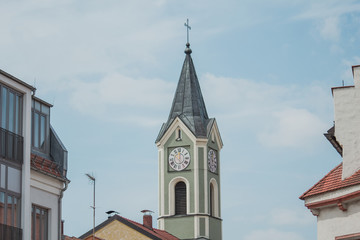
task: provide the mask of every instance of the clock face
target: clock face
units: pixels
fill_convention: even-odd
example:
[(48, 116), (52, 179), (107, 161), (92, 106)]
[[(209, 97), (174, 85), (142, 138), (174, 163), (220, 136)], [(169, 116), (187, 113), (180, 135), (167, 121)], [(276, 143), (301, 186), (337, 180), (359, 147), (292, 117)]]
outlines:
[(170, 152), (169, 157), (169, 164), (173, 170), (180, 171), (186, 169), (189, 164), (191, 159), (190, 156), (189, 152), (184, 148), (182, 147), (177, 147)]
[(208, 152), (208, 166), (210, 171), (214, 173), (216, 172), (217, 168), (217, 164), (216, 151), (212, 149), (211, 148)]

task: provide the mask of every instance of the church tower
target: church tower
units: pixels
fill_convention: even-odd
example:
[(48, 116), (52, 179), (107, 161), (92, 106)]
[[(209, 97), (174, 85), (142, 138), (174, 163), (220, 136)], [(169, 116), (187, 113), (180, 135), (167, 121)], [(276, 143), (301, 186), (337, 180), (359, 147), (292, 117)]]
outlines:
[(203, 239), (222, 240), (222, 226), (220, 196), (220, 172), (221, 164), (220, 151), (223, 145), (215, 119), (208, 116), (198, 80), (191, 56), (190, 44), (187, 42), (185, 51), (186, 55), (168, 119), (162, 126), (156, 141), (158, 149), (159, 169), (159, 210), (158, 227), (182, 239)]

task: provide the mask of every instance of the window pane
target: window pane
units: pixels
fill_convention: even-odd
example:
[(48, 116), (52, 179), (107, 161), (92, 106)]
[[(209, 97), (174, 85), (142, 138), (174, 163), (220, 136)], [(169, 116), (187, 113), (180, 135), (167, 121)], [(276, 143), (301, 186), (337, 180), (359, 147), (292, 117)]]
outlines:
[(0, 133), (0, 155), (3, 157), (7, 156), (6, 155), (6, 137), (5, 130), (2, 130), (1, 128)]
[(34, 147), (39, 147), (39, 114), (34, 112), (34, 128), (33, 135), (34, 141), (33, 143)]
[(1, 103), (1, 127), (5, 129), (6, 129), (6, 119), (7, 113), (6, 115), (7, 107), (7, 89), (3, 87), (0, 89), (2, 90), (1, 95), (2, 100)]
[(40, 211), (37, 207), (35, 210), (35, 240), (39, 240), (41, 235), (41, 228), (40, 230), (41, 224), (41, 220)]
[(9, 92), (9, 108), (8, 129), (9, 131), (14, 132), (14, 121), (15, 123), (14, 114), (14, 110), (15, 106), (14, 99), (14, 94), (11, 92)]
[(41, 111), (40, 107), (41, 107), (40, 103), (36, 101), (35, 102), (35, 109), (39, 111)]
[(34, 208), (36, 207), (32, 206), (32, 210), (31, 223), (31, 238), (32, 240), (35, 239), (35, 212)]
[(0, 176), (0, 187), (5, 189), (6, 187), (5, 183), (6, 184), (5, 178), (6, 180), (6, 174), (5, 176), (6, 172), (6, 167), (5, 165), (1, 165)]
[(7, 150), (6, 154), (7, 154), (6, 156), (11, 159), (13, 158), (14, 144), (14, 135), (10, 134), (12, 135), (7, 135)]
[(13, 206), (14, 204), (13, 211), (13, 215), (14, 225), (12, 226), (19, 227), (20, 225), (20, 216), (19, 212), (20, 214), (19, 207), (19, 199), (15, 197), (13, 199)]
[(7, 203), (6, 224), (12, 226), (12, 211), (13, 213), (12, 209), (13, 203), (12, 205), (13, 200), (12, 202), (12, 196), (8, 196), (7, 199)]
[(20, 135), (22, 135), (22, 126), (23, 122), (22, 119), (23, 121), (22, 115), (23, 117), (23, 97), (21, 96), (17, 97), (19, 98), (19, 119), (18, 123), (19, 125), (18, 130), (19, 128), (18, 133)]
[(32, 217), (32, 240), (47, 240), (48, 238), (48, 210), (35, 206), (33, 206)]
[(20, 105), (19, 96), (15, 96), (15, 124), (14, 128), (15, 126), (14, 132), (19, 135), (20, 135), (19, 122), (20, 122), (19, 120), (20, 114), (19, 116), (20, 109)]
[(4, 192), (0, 192), (0, 224), (4, 224), (5, 222), (4, 223), (5, 215), (5, 194)]
[(42, 105), (42, 109), (41, 112), (47, 115), (51, 114), (50, 113), (50, 108), (48, 106), (44, 105)]
[(8, 167), (8, 189), (14, 192), (19, 193), (20, 193), (20, 180), (21, 174), (20, 170), (10, 167)]
[(44, 147), (45, 139), (46, 120), (45, 122), (46, 119), (45, 116), (42, 116), (41, 114), (40, 119), (41, 119), (40, 126), (40, 146), (43, 150)]

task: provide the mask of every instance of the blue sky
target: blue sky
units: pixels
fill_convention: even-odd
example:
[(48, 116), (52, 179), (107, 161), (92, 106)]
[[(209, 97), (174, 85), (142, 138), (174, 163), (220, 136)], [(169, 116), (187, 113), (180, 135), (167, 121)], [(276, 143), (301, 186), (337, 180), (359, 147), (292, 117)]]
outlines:
[(353, 84), (351, 66), (360, 64), (360, 1), (314, 1), (292, 0), (244, 1), (234, 0), (212, 1), (198, 0), (194, 1), (154, 0), (112, 1), (78, 0), (48, 1), (42, 0), (0, 1), (0, 68), (37, 88), (37, 96), (53, 104), (51, 123), (69, 151), (69, 177), (71, 183), (63, 198), (63, 214), (66, 235), (78, 236), (92, 228), (92, 186), (84, 174), (93, 172), (97, 180), (97, 225), (106, 219), (106, 211), (115, 210), (125, 217), (142, 222), (142, 209), (152, 209), (157, 217), (157, 149), (154, 142), (162, 123), (167, 120), (185, 54), (186, 32), (184, 23), (188, 17), (191, 25), (190, 38), (193, 57), (209, 116), (217, 119), (223, 141), (221, 179), (223, 239), (266, 240), (295, 240), (316, 239), (316, 220), (297, 198), (342, 160), (323, 136), (334, 120), (331, 87)]

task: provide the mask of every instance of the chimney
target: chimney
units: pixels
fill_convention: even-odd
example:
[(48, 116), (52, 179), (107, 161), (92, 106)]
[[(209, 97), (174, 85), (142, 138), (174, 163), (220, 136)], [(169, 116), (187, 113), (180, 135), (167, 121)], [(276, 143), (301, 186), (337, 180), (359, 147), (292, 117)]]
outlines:
[(151, 213), (153, 213), (152, 211), (148, 210), (143, 210), (140, 212), (144, 213), (143, 218), (143, 226), (145, 226), (147, 228), (152, 230), (153, 229), (152, 224), (152, 217)]
[(360, 66), (354, 66), (352, 67), (354, 82), (354, 86), (333, 88), (335, 130), (334, 133), (336, 140), (342, 148), (343, 163), (342, 176), (342, 180), (343, 180), (351, 176), (360, 169), (360, 130), (359, 126), (360, 120)]

